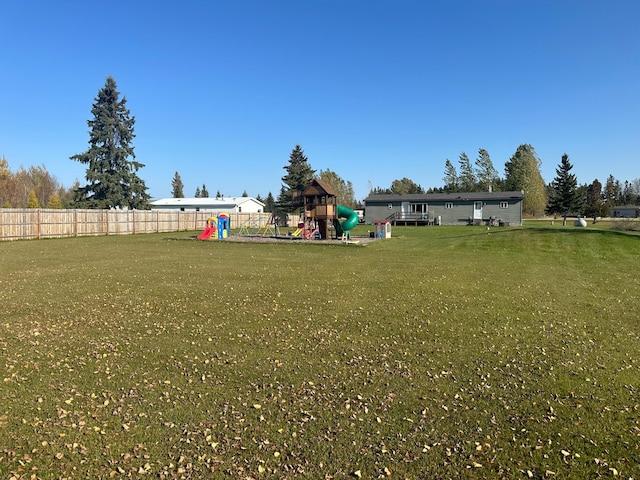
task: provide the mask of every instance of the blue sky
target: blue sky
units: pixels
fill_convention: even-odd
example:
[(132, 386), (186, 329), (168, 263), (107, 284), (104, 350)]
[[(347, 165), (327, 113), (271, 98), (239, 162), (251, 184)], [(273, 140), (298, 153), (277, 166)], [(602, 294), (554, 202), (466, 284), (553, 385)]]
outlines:
[(330, 169), (353, 184), (358, 200), (365, 198), (371, 186), (388, 187), (394, 179), (408, 177), (425, 188), (442, 186), (446, 158), (456, 165), (462, 150), (474, 161), (479, 147), (488, 150), (499, 173), (520, 143), (533, 144), (542, 162), (542, 177), (550, 183), (563, 153), (568, 154), (580, 183), (604, 182), (609, 174), (622, 181), (640, 178), (640, 2), (633, 0), (202, 0), (181, 2), (158, 0), (21, 0), (0, 2), (0, 69), (0, 152), (14, 169), (42, 164), (67, 188), (77, 179), (84, 183), (85, 166), (68, 158), (87, 149), (91, 105), (108, 75), (113, 76), (135, 119), (135, 158), (146, 165), (140, 172), (153, 198), (170, 197), (172, 176), (178, 170), (189, 197), (204, 183), (211, 194), (277, 195), (292, 148), (300, 143), (314, 170)]

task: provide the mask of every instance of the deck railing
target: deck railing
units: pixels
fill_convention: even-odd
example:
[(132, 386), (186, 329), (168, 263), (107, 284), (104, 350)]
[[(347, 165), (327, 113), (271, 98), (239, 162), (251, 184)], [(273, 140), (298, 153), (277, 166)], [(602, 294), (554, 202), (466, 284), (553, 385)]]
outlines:
[(398, 222), (405, 223), (410, 222), (424, 224), (434, 224), (434, 218), (427, 213), (416, 213), (398, 212), (394, 212), (385, 219), (394, 224)]

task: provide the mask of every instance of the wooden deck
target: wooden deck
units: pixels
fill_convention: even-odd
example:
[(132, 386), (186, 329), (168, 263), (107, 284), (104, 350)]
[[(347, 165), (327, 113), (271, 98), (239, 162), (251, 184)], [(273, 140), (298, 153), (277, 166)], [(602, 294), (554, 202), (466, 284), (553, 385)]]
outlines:
[(386, 218), (392, 225), (409, 226), (422, 226), (435, 225), (435, 219), (428, 216), (430, 215), (422, 214), (395, 213)]

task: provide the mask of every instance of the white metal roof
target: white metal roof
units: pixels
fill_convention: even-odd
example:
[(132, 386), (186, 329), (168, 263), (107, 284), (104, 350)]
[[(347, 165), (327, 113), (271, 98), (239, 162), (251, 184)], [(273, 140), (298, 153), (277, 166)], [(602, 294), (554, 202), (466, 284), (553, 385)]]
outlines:
[(156, 207), (163, 206), (186, 206), (209, 207), (215, 208), (218, 207), (226, 207), (240, 205), (249, 201), (254, 202), (264, 207), (266, 205), (252, 197), (222, 197), (218, 198), (212, 197), (194, 197), (190, 198), (164, 198), (150, 202), (151, 205)]

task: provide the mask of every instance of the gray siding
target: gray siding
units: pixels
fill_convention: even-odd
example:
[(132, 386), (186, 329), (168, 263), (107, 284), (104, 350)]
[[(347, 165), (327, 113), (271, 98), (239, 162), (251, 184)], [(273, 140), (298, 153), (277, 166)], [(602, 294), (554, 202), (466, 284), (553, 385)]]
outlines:
[(370, 223), (380, 220), (384, 220), (395, 212), (400, 212), (400, 204), (394, 205), (394, 209), (388, 209), (386, 204), (373, 204), (371, 205), (367, 204), (365, 208), (365, 222)]
[(467, 225), (474, 217), (474, 206), (476, 201), (482, 201), (482, 223), (486, 222), (491, 218), (513, 225), (522, 225), (522, 196), (517, 196), (510, 192), (496, 192), (492, 193), (482, 192), (478, 194), (464, 194), (464, 196), (455, 194), (445, 195), (438, 194), (434, 195), (427, 194), (423, 196), (415, 195), (407, 196), (389, 195), (387, 200), (383, 195), (377, 195), (373, 198), (365, 199), (365, 221), (369, 223), (386, 219), (395, 214), (402, 215), (402, 203), (427, 205), (428, 217), (435, 220), (439, 217), (442, 225)]

